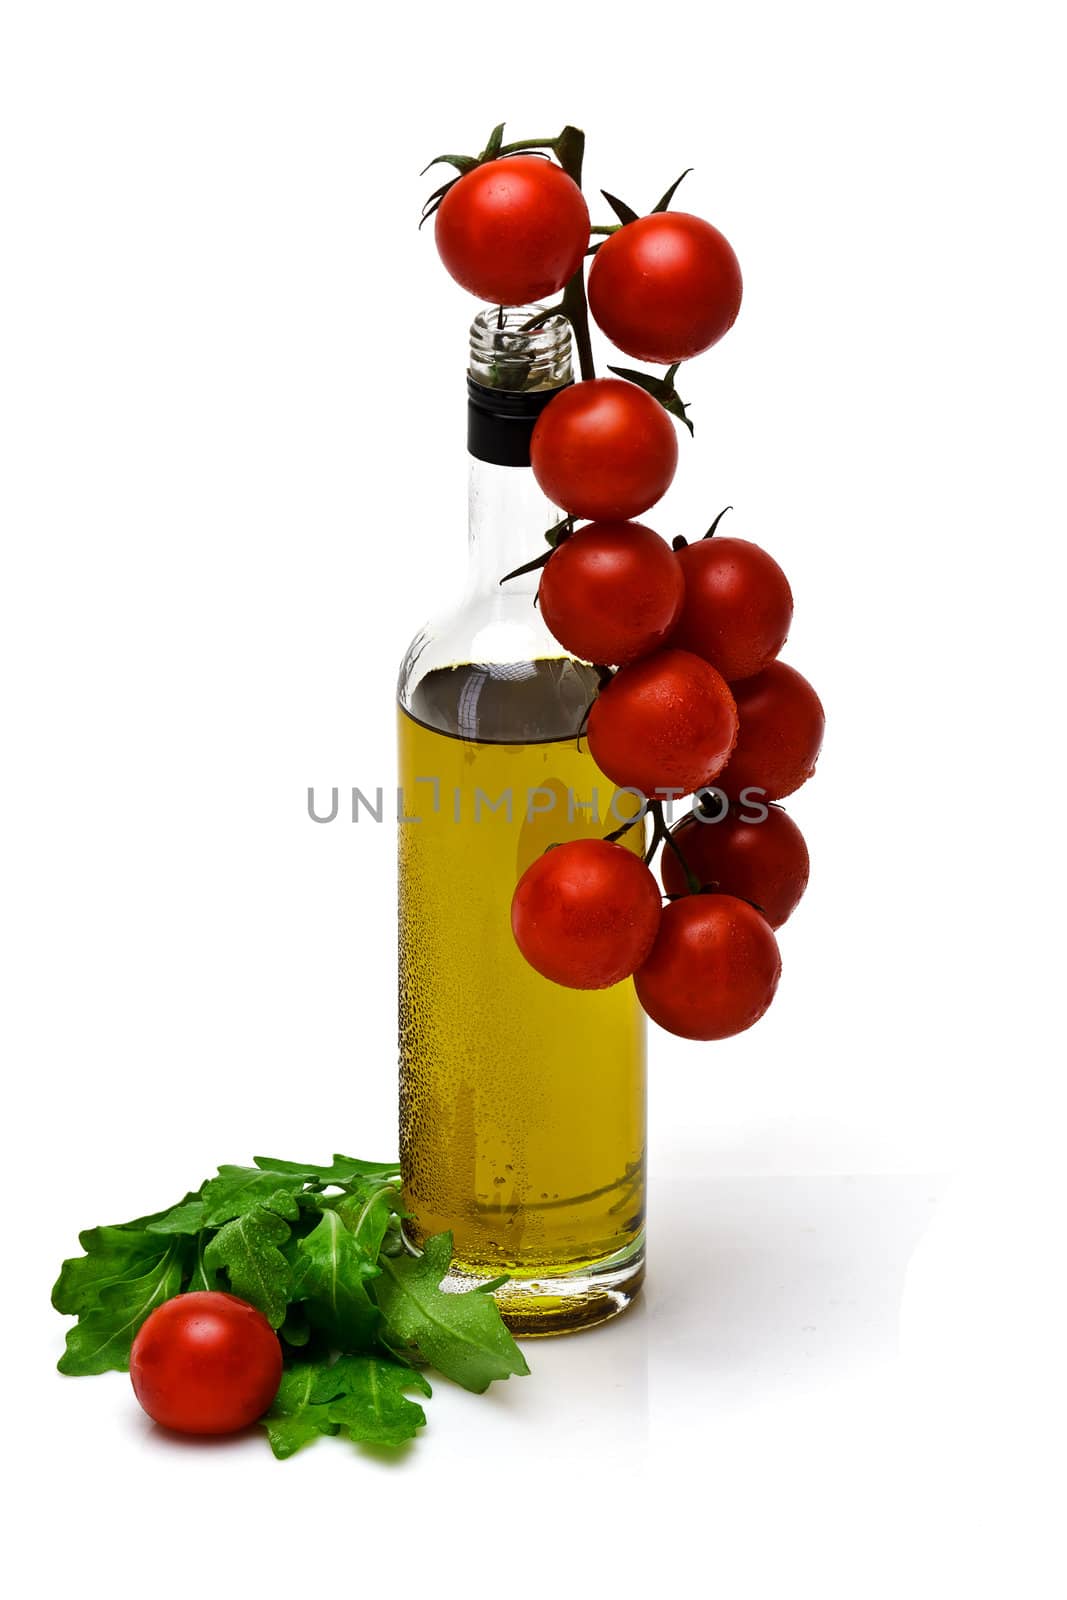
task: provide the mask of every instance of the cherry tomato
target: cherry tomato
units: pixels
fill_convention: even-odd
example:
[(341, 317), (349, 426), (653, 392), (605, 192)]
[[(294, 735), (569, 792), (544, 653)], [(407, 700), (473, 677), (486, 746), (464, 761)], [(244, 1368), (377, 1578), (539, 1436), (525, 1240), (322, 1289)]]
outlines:
[(556, 639), (569, 651), (585, 660), (610, 664), (624, 664), (661, 646), (678, 618), (684, 594), (683, 575), (668, 544), (649, 528), (635, 522), (595, 522), (575, 533), (555, 550), (542, 574), (538, 595), (543, 618)]
[(609, 236), (597, 251), (588, 280), (588, 297), (591, 313), (603, 332), (620, 350), (640, 360), (665, 364), (686, 360), (708, 349), (728, 331), (738, 315), (742, 297), (742, 278), (735, 253), (724, 236), (709, 223), (690, 214), (670, 211), (642, 217)]
[(737, 735), (737, 714), (730, 688), (718, 672), (699, 657), (680, 650), (664, 649), (621, 669), (595, 699), (588, 721), (588, 741), (591, 754), (600, 770), (617, 785), (639, 790), (651, 800), (672, 790), (680, 796), (712, 783), (728, 760)]
[(758, 1021), (772, 1001), (780, 978), (781, 964), (777, 941), (767, 921), (744, 901), (725, 894), (693, 894), (665, 906), (652, 954), (634, 977), (639, 1002), (650, 1017), (669, 1032), (694, 1040), (718, 1040), (740, 1033)]
[(596, 520), (624, 520), (642, 514), (668, 490), (677, 466), (678, 448), (674, 427), (666, 411), (642, 389), (621, 379), (598, 379), (578, 383), (561, 391), (546, 407), (536, 422), (531, 441), (531, 464), (538, 483), (552, 503), (576, 518)]
[[(794, 821), (778, 806), (770, 805), (763, 820), (750, 819), (743, 808), (732, 807), (718, 820), (703, 820), (690, 813), (671, 830), (686, 864), (703, 885), (753, 903), (763, 914), (773, 930), (785, 923), (802, 896), (809, 877), (809, 856), (804, 837)], [(687, 880), (682, 865), (669, 847), (661, 854), (660, 869), (665, 893), (675, 897), (687, 894)]]
[(616, 843), (596, 839), (570, 841), (548, 850), (525, 871), (514, 892), (511, 915), (513, 934), (523, 956), (542, 975), (560, 985), (581, 989), (603, 989), (631, 975), (650, 953), (661, 916), (661, 897), (654, 878), (640, 857)]
[(283, 1359), (280, 1342), (264, 1315), (246, 1302), (228, 1293), (211, 1291), (182, 1294), (155, 1308), (134, 1338), (130, 1356), (130, 1375), (138, 1401), (153, 1420), (176, 1431), (199, 1434), (222, 1434), (237, 1431), (258, 1419), (271, 1404), (281, 1379)]
[(732, 798), (742, 798), (745, 788), (761, 789), (763, 798), (774, 800), (790, 795), (813, 775), (822, 742), (825, 724), (824, 710), (814, 688), (798, 671), (777, 660), (760, 673), (733, 685), (740, 729), (734, 751), (717, 784)]
[(435, 237), (440, 257), (452, 277), (471, 293), (496, 305), (524, 305), (560, 290), (581, 266), (590, 236), (589, 212), (580, 189), (559, 167), (536, 155), (516, 155), (491, 161), (462, 176), (445, 195), (436, 214)]
[(685, 601), (670, 643), (703, 656), (731, 683), (758, 673), (776, 657), (787, 637), (793, 614), (793, 600), (788, 580), (779, 565), (760, 546), (742, 539), (714, 536), (679, 549), (676, 556), (685, 577)]

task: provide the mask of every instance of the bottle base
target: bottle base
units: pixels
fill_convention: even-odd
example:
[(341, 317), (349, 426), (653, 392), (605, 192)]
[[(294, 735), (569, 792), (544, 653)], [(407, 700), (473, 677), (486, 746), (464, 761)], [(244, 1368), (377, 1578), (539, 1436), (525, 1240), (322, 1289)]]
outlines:
[[(645, 1278), (644, 1232), (629, 1246), (575, 1275), (512, 1277), (492, 1294), (511, 1333), (527, 1338), (560, 1335), (594, 1327), (623, 1313), (634, 1300)], [(440, 1286), (448, 1292), (465, 1292), (491, 1280), (487, 1277), (458, 1268), (451, 1271)]]

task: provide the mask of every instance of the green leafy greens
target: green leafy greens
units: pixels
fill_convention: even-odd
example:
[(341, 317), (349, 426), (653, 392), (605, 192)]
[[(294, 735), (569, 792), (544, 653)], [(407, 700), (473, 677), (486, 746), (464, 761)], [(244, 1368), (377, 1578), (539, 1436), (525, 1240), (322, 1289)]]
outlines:
[(324, 1433), (363, 1444), (394, 1447), (413, 1439), (427, 1418), (409, 1391), (429, 1396), (431, 1387), (419, 1367), (427, 1364), (473, 1393), (483, 1393), (492, 1381), (529, 1371), (487, 1288), (458, 1293), (441, 1289), (453, 1255), (450, 1233), (428, 1239), (420, 1256), (410, 1254), (400, 1234), (402, 1210), (397, 1167), (336, 1155), (327, 1167), (256, 1156), (253, 1167), (221, 1166), (217, 1174), (172, 1207), (126, 1224), (93, 1228), (78, 1236), (84, 1254), (64, 1262), (51, 1299), (56, 1310), (79, 1319), (69, 1331), (59, 1370), (72, 1376), (127, 1369), (132, 1338), (152, 1310), (179, 1292), (224, 1289), (257, 1306), (280, 1334), (286, 1365), (276, 1398), (262, 1422), (275, 1455), (283, 1460)]
[(443, 1293), (439, 1287), (452, 1255), (452, 1236), (446, 1232), (428, 1240), (421, 1258), (404, 1255), (382, 1258), (382, 1275), (377, 1291), (379, 1305), (392, 1330), (403, 1340), (416, 1348), (423, 1359), (466, 1388), (481, 1393), (494, 1380), (529, 1372), (520, 1350), (503, 1325), (494, 1301), (483, 1288), (463, 1294)]
[(283, 1460), (322, 1434), (344, 1433), (355, 1442), (396, 1446), (412, 1438), (426, 1420), (422, 1406), (407, 1399), (402, 1391), (413, 1388), (430, 1397), (431, 1387), (423, 1373), (379, 1356), (343, 1355), (334, 1363), (305, 1361), (285, 1371), (274, 1403), (263, 1420), (274, 1454)]

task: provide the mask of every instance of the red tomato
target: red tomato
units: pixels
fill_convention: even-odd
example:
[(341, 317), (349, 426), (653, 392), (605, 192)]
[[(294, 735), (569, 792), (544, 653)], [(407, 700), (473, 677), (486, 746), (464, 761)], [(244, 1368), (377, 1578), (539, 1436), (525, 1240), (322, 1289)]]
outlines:
[[(682, 819), (671, 831), (686, 863), (702, 885), (750, 902), (760, 909), (773, 930), (785, 923), (802, 896), (809, 877), (809, 856), (804, 837), (794, 821), (778, 806), (770, 805), (763, 820), (746, 820), (746, 813), (734, 806), (717, 821), (703, 820), (692, 814)], [(666, 894), (675, 897), (687, 894), (687, 881), (681, 863), (669, 847), (662, 851), (660, 869)]]
[(672, 482), (677, 464), (678, 448), (674, 427), (666, 411), (642, 389), (622, 379), (600, 379), (581, 382), (561, 391), (546, 407), (536, 422), (531, 441), (531, 464), (539, 485), (553, 504), (580, 519), (624, 520), (639, 515), (660, 499)]
[(717, 1040), (742, 1032), (760, 1019), (772, 1001), (780, 978), (781, 964), (777, 941), (767, 921), (746, 902), (725, 894), (695, 894), (666, 905), (651, 955), (634, 977), (639, 1002), (650, 1017), (669, 1032), (694, 1040)]
[(724, 679), (707, 662), (687, 652), (666, 648), (621, 669), (595, 699), (588, 721), (588, 746), (599, 769), (618, 786), (637, 789), (652, 800), (671, 790), (680, 796), (712, 783), (727, 762), (737, 735), (737, 717), (733, 697)]
[(564, 648), (587, 661), (622, 665), (661, 646), (677, 620), (684, 596), (684, 580), (672, 550), (660, 536), (638, 522), (595, 522), (575, 533), (556, 549), (542, 573), (539, 590), (540, 607), (547, 626)]
[(715, 536), (681, 548), (676, 554), (685, 578), (685, 601), (670, 643), (700, 655), (717, 668), (730, 683), (761, 671), (776, 657), (787, 637), (793, 614), (793, 600), (788, 580), (779, 565), (758, 545), (741, 539)]
[(825, 724), (824, 710), (814, 688), (798, 671), (777, 660), (761, 672), (734, 685), (739, 725), (737, 742), (729, 763), (716, 781), (732, 798), (742, 798), (746, 787), (764, 791), (759, 798), (781, 799), (795, 791), (813, 775), (822, 742)]
[(735, 253), (724, 236), (708, 222), (689, 214), (669, 211), (642, 217), (609, 236), (597, 251), (588, 280), (588, 297), (591, 313), (603, 332), (619, 349), (640, 360), (667, 365), (690, 358), (714, 345), (733, 325), (742, 303), (742, 278)]
[(281, 1379), (283, 1360), (280, 1342), (263, 1313), (229, 1293), (211, 1291), (182, 1294), (155, 1308), (134, 1338), (130, 1356), (130, 1375), (139, 1404), (158, 1423), (183, 1433), (222, 1434), (237, 1431), (258, 1419), (271, 1404)]
[(580, 989), (599, 989), (613, 985), (632, 974), (652, 949), (661, 914), (661, 897), (655, 879), (640, 857), (612, 841), (574, 840), (549, 849), (530, 866), (519, 881), (513, 897), (511, 916), (513, 934), (523, 956), (537, 971), (557, 984)]
[(452, 277), (471, 293), (496, 305), (524, 305), (560, 290), (581, 266), (590, 236), (589, 212), (580, 189), (557, 165), (535, 155), (516, 155), (492, 161), (463, 175), (444, 196), (436, 215), (435, 238), (440, 257)]

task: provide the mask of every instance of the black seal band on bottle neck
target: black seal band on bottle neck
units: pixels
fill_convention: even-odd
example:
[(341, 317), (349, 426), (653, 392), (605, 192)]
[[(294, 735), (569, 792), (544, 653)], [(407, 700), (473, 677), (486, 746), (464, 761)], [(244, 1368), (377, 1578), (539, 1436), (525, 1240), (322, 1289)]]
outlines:
[(530, 467), (530, 443), (536, 419), (560, 389), (545, 389), (529, 392), (489, 388), (468, 377), (468, 452), (477, 459), (496, 465), (515, 467)]

